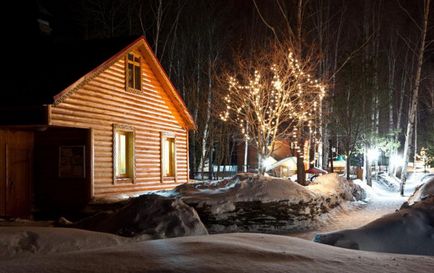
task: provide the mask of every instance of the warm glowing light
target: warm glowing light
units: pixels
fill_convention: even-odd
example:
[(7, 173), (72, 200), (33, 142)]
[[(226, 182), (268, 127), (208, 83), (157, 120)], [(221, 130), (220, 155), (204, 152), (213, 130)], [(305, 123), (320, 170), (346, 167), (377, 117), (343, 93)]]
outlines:
[(396, 155), (392, 155), (390, 159), (390, 165), (393, 167), (398, 167), (403, 165), (404, 163), (404, 158), (400, 155), (398, 155), (394, 154)]
[(282, 128), (282, 124), (288, 124), (288, 128), (293, 128), (292, 132), (288, 132), (296, 148), (301, 151), (297, 141), (304, 132), (308, 132), (311, 136), (313, 142), (318, 143), (321, 136), (317, 131), (320, 126), (319, 108), (321, 108), (321, 102), (326, 93), (326, 86), (317, 79), (313, 73), (308, 73), (304, 60), (298, 60), (292, 51), (288, 51), (287, 59), (284, 65), (281, 63), (259, 68), (251, 73), (232, 75), (227, 78), (228, 93), (224, 98), (224, 109), (218, 116), (224, 122), (231, 122), (238, 127), (242, 137), (247, 140), (258, 142), (260, 137), (263, 143), (269, 144)]
[(368, 150), (367, 156), (369, 161), (374, 161), (378, 160), (379, 156), (380, 156), (380, 152), (377, 148), (373, 148), (373, 149)]

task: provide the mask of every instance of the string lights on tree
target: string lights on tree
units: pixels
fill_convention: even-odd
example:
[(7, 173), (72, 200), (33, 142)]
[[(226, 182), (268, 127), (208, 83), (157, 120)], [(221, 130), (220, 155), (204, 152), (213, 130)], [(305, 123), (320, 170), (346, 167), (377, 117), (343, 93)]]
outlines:
[[(235, 124), (243, 138), (256, 146), (259, 157), (263, 159), (271, 155), (274, 148), (275, 140), (289, 138), (299, 153), (303, 150), (299, 142), (301, 132), (308, 132), (314, 143), (319, 143), (320, 134), (319, 129), (319, 107), (326, 93), (326, 86), (311, 75), (309, 65), (301, 62), (295, 57), (292, 51), (286, 51), (280, 56), (275, 54), (270, 58), (264, 58), (255, 65), (241, 61), (233, 74), (227, 75), (226, 88), (227, 93), (223, 100), (225, 105), (224, 109), (219, 116), (222, 121)], [(259, 167), (259, 171), (263, 173), (263, 168)], [(262, 160), (258, 159), (259, 165)]]

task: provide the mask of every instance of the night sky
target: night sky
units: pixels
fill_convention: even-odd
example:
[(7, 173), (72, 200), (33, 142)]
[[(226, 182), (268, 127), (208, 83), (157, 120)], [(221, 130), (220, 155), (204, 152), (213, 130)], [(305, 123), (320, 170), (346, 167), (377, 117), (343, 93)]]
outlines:
[[(26, 49), (41, 40), (56, 43), (127, 36), (144, 35), (154, 49), (158, 48), (157, 55), (177, 88), (185, 97), (188, 92), (193, 76), (198, 67), (203, 78), (202, 84), (206, 85), (205, 64), (207, 56), (215, 56), (217, 65), (216, 73), (232, 65), (235, 55), (247, 56), (259, 48), (264, 48), (274, 35), (260, 18), (252, 0), (222, 1), (162, 1), (162, 16), (159, 25), (157, 21), (159, 1), (93, 0), (69, 1), (40, 0), (38, 1), (17, 1), (6, 10), (15, 16), (7, 21), (7, 43), (11, 50), (19, 48)], [(348, 1), (335, 0), (331, 1), (307, 1), (303, 15), (303, 44), (306, 48), (315, 46), (321, 52), (320, 59), (335, 59), (339, 65), (366, 41), (366, 25), (370, 25), (368, 31), (376, 42), (369, 41), (367, 48), (377, 44), (376, 55), (371, 59), (377, 61), (380, 82), (385, 84), (388, 80), (387, 69), (387, 60), (391, 53), (391, 43), (395, 43), (397, 57), (396, 68), (398, 75), (408, 64), (403, 61), (404, 52), (415, 55), (418, 41), (418, 29), (412, 19), (420, 24), (422, 16), (422, 1), (387, 0), (383, 1), (370, 1), (354, 0)], [(427, 38), (428, 46), (426, 50), (420, 96), (420, 108), (419, 112), (421, 141), (432, 141), (434, 126), (433, 108), (434, 104), (433, 86), (434, 64), (434, 7), (432, 7)], [(265, 20), (274, 27), (279, 37), (284, 40), (286, 33), (285, 22), (276, 2), (282, 5), (291, 27), (295, 29), (296, 1), (272, 1), (256, 0), (257, 6)], [(331, 100), (339, 93), (340, 83), (345, 82), (346, 69), (356, 66), (368, 49), (364, 49), (357, 52), (345, 68), (337, 74), (336, 90), (332, 90)], [(319, 14), (324, 14), (323, 22), (327, 23), (322, 46), (318, 36), (318, 22)], [(390, 102), (397, 108), (399, 103), (395, 96), (382, 102), (385, 110)], [(333, 44), (337, 39), (339, 25), (339, 47), (335, 54)], [(405, 105), (408, 105), (409, 91), (405, 90)], [(193, 103), (186, 99), (187, 106), (194, 112)], [(387, 113), (381, 109), (381, 115), (386, 122)], [(318, 78), (326, 78), (325, 72), (319, 72)], [(399, 85), (399, 80), (395, 79), (396, 90)], [(367, 75), (359, 75), (362, 80)], [(350, 79), (353, 83), (359, 79)]]

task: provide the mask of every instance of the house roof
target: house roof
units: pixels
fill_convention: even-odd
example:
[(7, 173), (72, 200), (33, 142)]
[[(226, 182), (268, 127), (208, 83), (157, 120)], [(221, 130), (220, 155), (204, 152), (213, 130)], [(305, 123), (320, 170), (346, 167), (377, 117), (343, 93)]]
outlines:
[(269, 167), (268, 169), (270, 170), (275, 169), (275, 168), (283, 165), (283, 166), (287, 166), (289, 169), (290, 170), (297, 170), (297, 161), (296, 157), (288, 157), (276, 162), (270, 166)]
[(38, 106), (46, 104), (55, 104), (61, 101), (66, 96), (113, 63), (126, 52), (136, 47), (140, 50), (159, 81), (185, 122), (185, 128), (195, 129), (195, 124), (182, 99), (168, 77), (143, 36), (132, 38), (119, 38), (78, 42), (58, 43), (43, 41), (36, 44), (29, 44), (24, 49), (12, 54), (17, 56), (9, 56), (11, 62), (7, 71), (3, 87), (0, 91), (0, 106)]

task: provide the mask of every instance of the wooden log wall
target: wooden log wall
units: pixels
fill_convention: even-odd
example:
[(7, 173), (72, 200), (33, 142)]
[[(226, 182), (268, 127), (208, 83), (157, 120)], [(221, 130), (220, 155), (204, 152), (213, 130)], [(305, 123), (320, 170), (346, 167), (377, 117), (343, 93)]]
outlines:
[[(51, 120), (49, 125), (72, 127), (93, 128), (93, 166), (94, 170), (93, 181), (93, 192), (96, 197), (105, 195), (171, 188), (188, 180), (188, 131), (181, 126), (181, 117), (149, 66), (142, 57), (142, 91), (127, 91), (125, 83), (125, 58), (123, 56), (112, 65), (90, 80), (60, 103), (51, 107), (49, 115)], [(135, 183), (114, 183), (113, 174), (113, 124), (132, 126), (135, 131)], [(168, 178), (161, 180), (161, 132), (170, 132), (176, 135), (176, 180)]]

